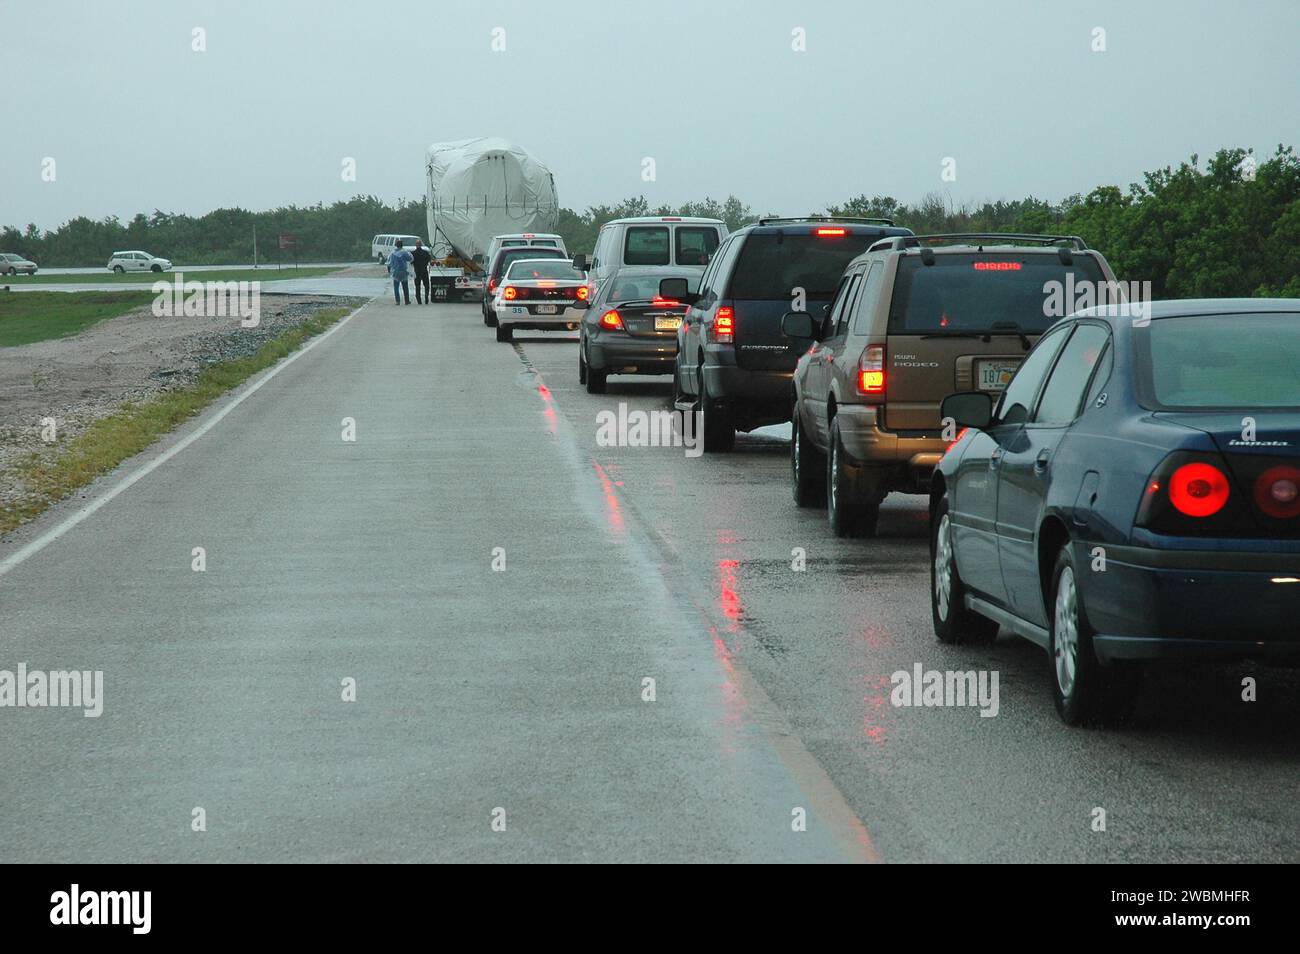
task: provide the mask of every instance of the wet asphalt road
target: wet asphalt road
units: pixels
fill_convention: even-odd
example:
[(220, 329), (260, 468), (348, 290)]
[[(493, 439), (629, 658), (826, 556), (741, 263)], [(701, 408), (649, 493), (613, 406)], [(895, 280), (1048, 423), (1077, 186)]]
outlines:
[[(521, 333), (515, 345), (496, 344), (474, 305), (397, 308), (381, 297), (293, 361), (215, 423), (220, 405), (4, 546), (1, 562), (188, 438), (194, 441), (0, 577), (0, 667), (104, 669), (105, 713), (97, 720), (66, 710), (0, 709), (0, 860), (461, 860), (1297, 861), (1300, 857), (1300, 680), (1294, 670), (1245, 665), (1164, 669), (1149, 680), (1134, 724), (1119, 730), (1069, 730), (1054, 716), (1045, 655), (1005, 635), (991, 648), (941, 647), (930, 632), (924, 500), (891, 497), (876, 541), (834, 540), (820, 511), (797, 511), (790, 498), (787, 443), (776, 435), (741, 436), (735, 454), (688, 458), (681, 449), (596, 446), (598, 410), (668, 408), (669, 379), (614, 377), (603, 397), (579, 388), (572, 336)], [(890, 674), (920, 662), (925, 669), (998, 671), (999, 710), (891, 707)], [(1259, 702), (1240, 702), (1242, 676), (1258, 679)], [(191, 571), (192, 547), (206, 547), (207, 571)], [(207, 832), (190, 830), (194, 807), (205, 808)], [(357, 702), (342, 701), (341, 680), (356, 679)], [(356, 419), (356, 441), (340, 439), (346, 417)], [(791, 569), (793, 549), (806, 550), (806, 570)], [(506, 831), (492, 831), (493, 810), (504, 809)], [(807, 811), (807, 831), (791, 831), (798, 809)], [(644, 679), (655, 679), (656, 701), (643, 701)], [(1106, 810), (1106, 831), (1093, 831), (1096, 808)], [(499, 546), (506, 570), (491, 569)]]

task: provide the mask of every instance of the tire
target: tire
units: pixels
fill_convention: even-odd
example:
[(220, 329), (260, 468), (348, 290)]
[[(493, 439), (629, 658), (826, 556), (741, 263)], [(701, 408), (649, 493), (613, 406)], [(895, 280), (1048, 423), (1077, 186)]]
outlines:
[(963, 599), (967, 591), (956, 568), (948, 501), (946, 494), (931, 516), (931, 588), (932, 617), (935, 634), (939, 641), (948, 644), (988, 644), (995, 640), (999, 627), (996, 622), (967, 608)]
[(161, 273), (162, 267), (155, 264), (150, 267), (151, 272), (157, 273)]
[(673, 399), (674, 405), (681, 403), (687, 403), (688, 399), (681, 385), (682, 379), (680, 365), (680, 352), (674, 357), (673, 376)]
[(735, 443), (735, 430), (730, 411), (726, 405), (713, 400), (709, 394), (703, 372), (703, 362), (701, 362), (698, 391), (698, 409), (702, 416), (703, 450), (710, 453), (720, 453), (732, 451)]
[(586, 384), (588, 376), (587, 366), (584, 353), (585, 349), (584, 344), (580, 341), (578, 361), (578, 378), (580, 384)]
[(17, 272), (16, 268), (10, 267), (7, 273), (10, 276), (16, 276)]
[(513, 326), (503, 326), (498, 324), (496, 327), (496, 341), (506, 343), (513, 341)]
[(796, 401), (791, 417), (792, 430), (791, 439), (791, 466), (793, 497), (797, 506), (803, 508), (826, 506), (826, 466), (825, 455), (809, 442), (803, 429), (798, 405)]
[(113, 267), (113, 272), (119, 274), (124, 274), (124, 267), (119, 265)]
[(844, 449), (840, 435), (839, 418), (832, 420), (826, 466), (826, 484), (828, 519), (833, 533), (838, 537), (869, 537), (875, 535), (879, 513), (880, 500), (874, 492), (869, 496), (863, 494), (857, 477)]
[(1141, 669), (1135, 664), (1122, 663), (1104, 666), (1097, 657), (1093, 641), (1094, 632), (1089, 623), (1077, 581), (1078, 576), (1068, 542), (1059, 552), (1053, 570), (1049, 612), (1051, 627), (1049, 647), (1054, 701), (1060, 718), (1068, 725), (1107, 724), (1124, 719), (1131, 713), (1141, 681)]

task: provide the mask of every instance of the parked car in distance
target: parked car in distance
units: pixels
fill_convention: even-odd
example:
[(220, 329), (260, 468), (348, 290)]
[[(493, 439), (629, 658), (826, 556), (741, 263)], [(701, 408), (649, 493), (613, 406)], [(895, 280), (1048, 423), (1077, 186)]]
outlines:
[(849, 262), (882, 237), (912, 235), (909, 229), (894, 226), (888, 219), (764, 218), (727, 236), (703, 274), (698, 300), (688, 311), (678, 338), (678, 355), (673, 377), (676, 408), (702, 414), (702, 445), (707, 453), (731, 450), (737, 430), (746, 430), (790, 420), (792, 375), (801, 350), (782, 332), (782, 315), (800, 307), (816, 315), (829, 302)]
[(665, 216), (646, 216), (615, 219), (601, 226), (589, 264), (584, 256), (575, 257), (575, 265), (587, 271), (591, 282), (593, 295), (602, 283), (621, 268), (635, 266), (672, 266), (697, 268), (702, 273), (728, 232), (726, 224), (720, 219), (700, 217)]
[(489, 244), (484, 260), (490, 263), (494, 256), (501, 248), (534, 246), (549, 248), (557, 248), (567, 256), (568, 252), (562, 237), (555, 233), (540, 233), (526, 232), (500, 235), (494, 237)]
[(588, 393), (604, 393), (608, 374), (671, 374), (676, 354), (677, 334), (687, 308), (695, 299), (701, 274), (697, 269), (626, 267), (619, 270), (599, 288), (582, 321), (579, 352), (579, 382), (585, 384)]
[(1123, 714), (1135, 696), (1141, 661), (1174, 658), (1300, 658), (1300, 343), (1300, 299), (1234, 299), (1171, 301), (1086, 309), (1053, 325), (1026, 357), (1000, 398), (984, 390), (949, 395), (941, 411), (966, 429), (941, 460), (931, 491), (932, 613), (935, 632), (944, 643), (993, 640), (1000, 625), (1048, 650), (1056, 708), (1065, 722), (1105, 721)]
[(485, 283), (481, 303), (484, 324), (490, 327), (495, 326), (497, 322), (495, 303), (502, 278), (509, 266), (516, 260), (542, 258), (568, 260), (568, 253), (556, 248), (524, 246), (500, 248), (492, 258), (484, 274)]
[(1047, 287), (1098, 289), (1115, 278), (1107, 261), (1075, 236), (968, 234), (964, 235), (895, 237), (881, 240), (849, 264), (825, 313), (789, 313), (782, 318), (783, 330), (802, 353), (793, 372), (791, 466), (794, 499), (799, 506), (827, 505), (832, 532), (843, 537), (874, 535), (881, 503), (890, 492), (926, 492), (934, 468), (948, 447), (940, 414), (940, 402), (954, 390), (1001, 391), (1041, 331), (1071, 308), (1049, 315)]
[[(419, 236), (398, 234), (382, 234), (373, 236), (371, 248), (371, 255), (380, 265), (387, 265), (388, 255), (395, 249), (397, 240), (401, 240), (404, 248), (408, 250), (413, 249)], [(428, 246), (427, 242), (423, 243)]]
[(37, 264), (15, 253), (0, 253), (0, 274), (13, 275), (21, 274), (34, 275), (38, 269)]
[(172, 264), (170, 260), (160, 258), (139, 250), (119, 251), (113, 253), (107, 265), (108, 270), (117, 273), (123, 273), (129, 271), (143, 271), (160, 272), (172, 270)]
[(585, 275), (574, 267), (565, 257), (519, 258), (511, 261), (499, 284), (493, 305), (496, 320), (496, 341), (511, 342), (515, 329), (554, 330), (563, 328), (574, 330), (578, 328), (583, 312), (588, 306), (588, 290)]

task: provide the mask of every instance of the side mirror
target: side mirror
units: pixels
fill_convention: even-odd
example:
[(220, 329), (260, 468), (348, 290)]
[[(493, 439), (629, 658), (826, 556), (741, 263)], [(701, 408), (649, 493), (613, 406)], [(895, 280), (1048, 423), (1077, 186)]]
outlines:
[(817, 337), (818, 326), (811, 315), (806, 312), (797, 312), (791, 311), (784, 314), (781, 321), (781, 332), (787, 337), (809, 339), (813, 339)]
[(658, 294), (662, 298), (676, 300), (684, 300), (690, 294), (688, 280), (683, 277), (663, 278), (659, 284)]
[(951, 419), (959, 426), (983, 430), (988, 428), (992, 422), (992, 415), (994, 404), (994, 396), (987, 391), (964, 391), (949, 395), (941, 402), (940, 419)]
[(587, 259), (584, 253), (578, 253), (573, 257), (572, 262), (574, 268), (584, 272), (588, 271)]
[(588, 299), (578, 298), (569, 307), (579, 310), (586, 310), (590, 308), (590, 302)]

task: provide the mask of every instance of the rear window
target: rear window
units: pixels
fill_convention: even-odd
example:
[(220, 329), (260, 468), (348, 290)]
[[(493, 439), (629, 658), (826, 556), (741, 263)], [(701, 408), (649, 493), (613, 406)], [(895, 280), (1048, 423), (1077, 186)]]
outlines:
[(1060, 283), (1059, 301), (1065, 301), (1065, 293), (1086, 283), (1100, 283), (1104, 279), (1098, 262), (1090, 256), (1078, 256), (1072, 265), (1065, 265), (1056, 254), (977, 253), (937, 255), (933, 265), (924, 265), (919, 256), (910, 255), (900, 258), (890, 310), (888, 330), (890, 334), (985, 333), (1001, 329), (1040, 333), (1059, 318), (1076, 310), (1067, 302), (1063, 310), (1049, 308), (1048, 282)]
[(557, 250), (522, 247), (517, 249), (513, 248), (501, 253), (499, 265), (499, 274), (504, 274), (512, 263), (517, 260), (527, 258), (563, 258), (564, 256)]
[(680, 265), (707, 265), (719, 245), (718, 230), (713, 227), (693, 227), (679, 226), (675, 232), (676, 262)]
[(691, 275), (675, 275), (665, 274), (639, 275), (617, 274), (607, 300), (613, 303), (653, 299), (658, 294), (661, 280), (669, 277), (686, 278), (689, 292), (697, 292), (702, 276), (699, 272)]
[(623, 264), (632, 265), (666, 265), (670, 264), (669, 253), (669, 231), (667, 227), (629, 227), (626, 234)]
[(875, 235), (816, 236), (809, 234), (751, 234), (745, 241), (732, 279), (729, 298), (741, 300), (781, 300), (791, 298), (794, 288), (802, 288), (808, 300), (830, 300), (848, 263), (881, 236)]
[(501, 246), (504, 247), (519, 247), (526, 246), (527, 244), (526, 240), (520, 239), (508, 239), (502, 241)]
[(534, 240), (533, 244), (539, 246), (544, 246), (554, 248), (558, 247), (557, 241), (552, 240)]
[(574, 268), (567, 259), (558, 259), (546, 262), (529, 261), (525, 259), (512, 263), (507, 272), (507, 277), (513, 280), (523, 280), (534, 279), (572, 281), (585, 279), (585, 275)]
[(1259, 409), (1300, 406), (1300, 313), (1197, 316), (1154, 320), (1146, 327), (1145, 344), (1139, 346), (1139, 366), (1148, 382), (1148, 391), (1159, 406), (1174, 408), (1202, 408)]

